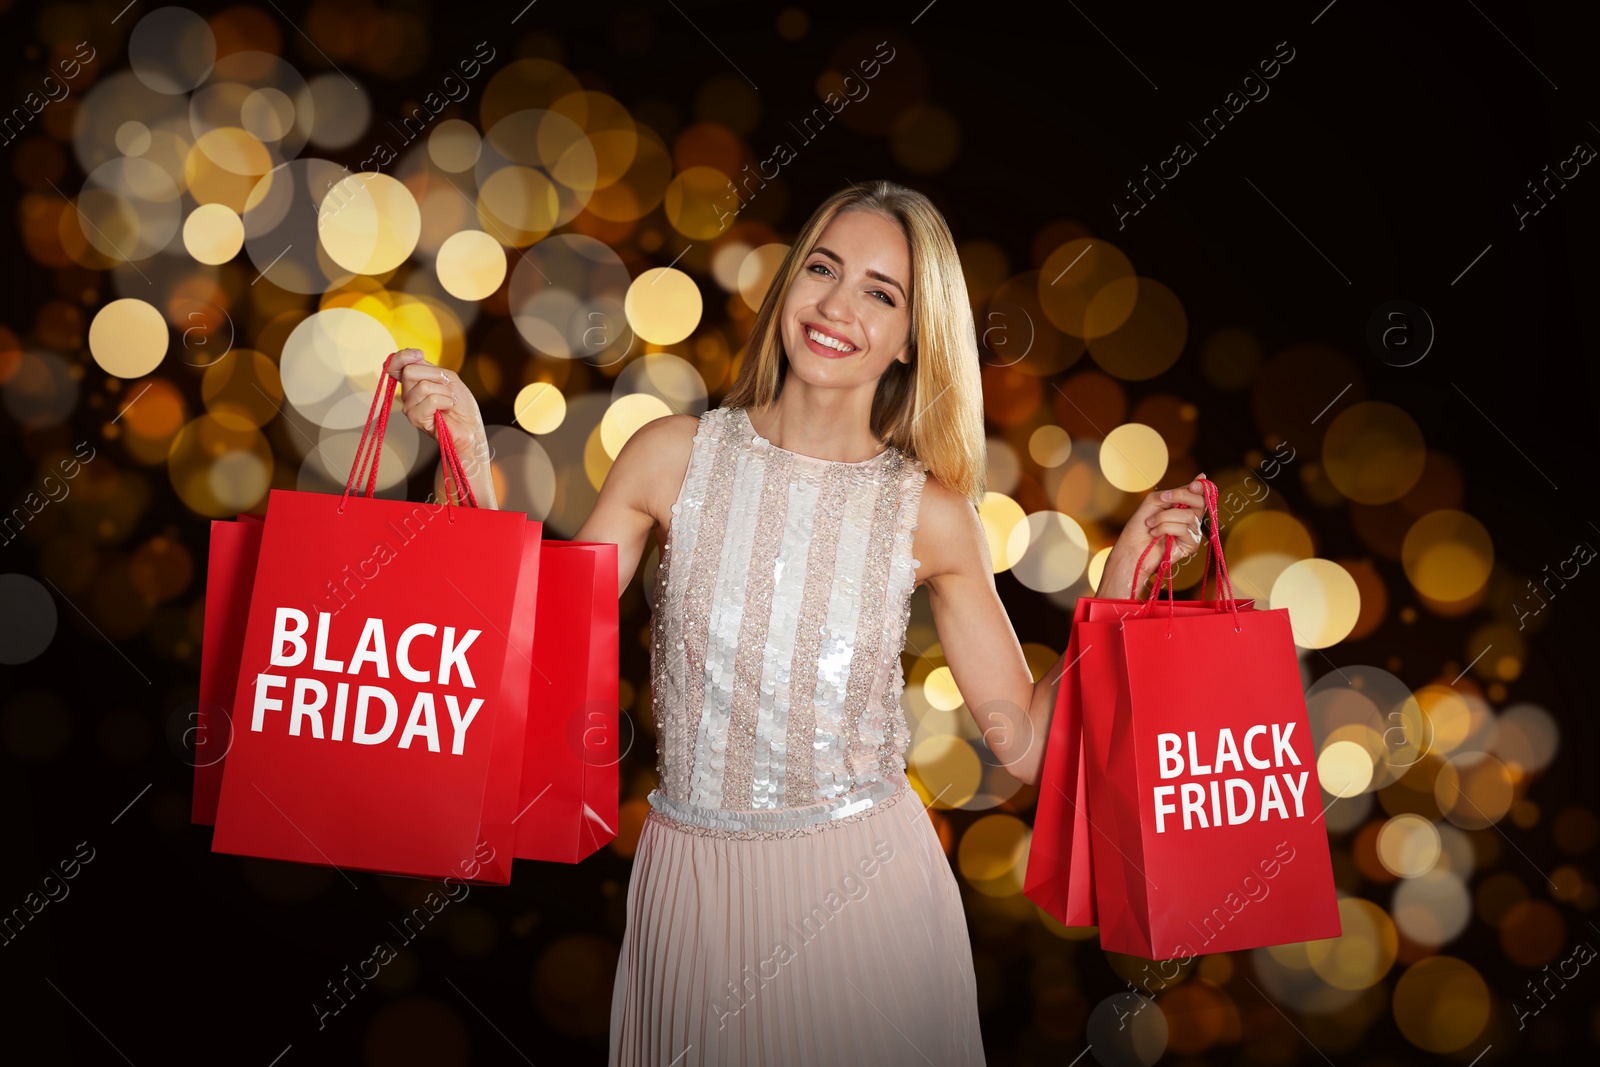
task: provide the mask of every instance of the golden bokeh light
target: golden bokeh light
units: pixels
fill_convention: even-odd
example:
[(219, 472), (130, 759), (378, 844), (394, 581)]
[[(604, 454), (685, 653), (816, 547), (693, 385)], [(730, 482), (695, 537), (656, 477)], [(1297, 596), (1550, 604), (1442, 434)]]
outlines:
[(1399, 878), (1415, 878), (1430, 872), (1439, 861), (1442, 851), (1441, 837), (1434, 823), (1415, 814), (1402, 814), (1389, 819), (1378, 833), (1377, 856), (1385, 869)]
[(930, 672), (923, 680), (923, 696), (931, 706), (940, 710), (950, 711), (962, 707), (964, 701), (955, 683), (953, 675), (948, 666), (939, 666)]
[(1327, 984), (1337, 989), (1356, 990), (1375, 986), (1389, 971), (1398, 955), (1399, 939), (1393, 923), (1383, 909), (1369, 901), (1354, 897), (1341, 897), (1338, 902), (1341, 935), (1334, 938), (1305, 942), (1305, 957), (1312, 971)]
[(1050, 323), (1069, 336), (1084, 339), (1092, 339), (1119, 328), (1132, 312), (1137, 290), (1119, 290), (1100, 301), (1091, 320), (1091, 304), (1111, 283), (1135, 276), (1132, 264), (1122, 251), (1104, 239), (1084, 237), (1069, 241), (1054, 250), (1040, 267), (1037, 280), (1038, 301)]
[(1489, 1022), (1490, 996), (1487, 984), (1471, 965), (1455, 957), (1435, 956), (1421, 960), (1410, 967), (1396, 984), (1392, 1003), (1395, 1021), (1404, 1036), (1414, 1045), (1426, 1051), (1440, 1054), (1453, 1053), (1465, 1048), (1481, 1034)]
[(536, 382), (525, 386), (518, 393), (513, 404), (514, 417), (518, 425), (532, 434), (546, 434), (552, 432), (561, 425), (566, 413), (566, 400), (558, 386), (543, 382)]
[(647, 393), (634, 393), (618, 398), (608, 407), (600, 425), (601, 441), (607, 455), (614, 459), (634, 433), (648, 422), (673, 413), (667, 404), (657, 396)]
[(452, 118), (444, 120), (437, 124), (429, 135), (428, 142), (429, 157), (436, 166), (449, 173), (461, 173), (471, 170), (477, 162), (482, 150), (482, 138), (477, 128), (465, 120)]
[(1418, 592), (1434, 600), (1448, 602), (1462, 600), (1475, 594), (1487, 581), (1494, 562), (1494, 547), (1488, 531), (1480, 521), (1465, 512), (1453, 509), (1440, 509), (1424, 515), (1411, 525), (1403, 541), (1401, 559), (1406, 575)]
[(1323, 791), (1333, 797), (1352, 797), (1366, 790), (1372, 782), (1374, 767), (1373, 756), (1366, 746), (1351, 740), (1334, 740), (1323, 748), (1317, 760), (1317, 774)]
[(709, 166), (692, 166), (677, 174), (665, 188), (663, 204), (667, 217), (674, 229), (691, 240), (709, 240), (717, 237), (730, 225), (739, 208), (739, 200), (724, 173)]
[(990, 491), (986, 492), (978, 508), (979, 516), (987, 538), (993, 573), (1000, 573), (1010, 568), (1017, 561), (1011, 556), (1012, 535), (1017, 526), (1026, 522), (1027, 516), (1020, 504), (1008, 496)]
[(784, 244), (765, 244), (751, 251), (740, 262), (737, 273), (737, 288), (745, 304), (752, 311), (758, 311), (778, 271), (791, 246)]
[(1070, 459), (1072, 443), (1069, 434), (1062, 427), (1052, 424), (1047, 424), (1037, 428), (1029, 437), (1028, 451), (1035, 463), (1044, 468), (1058, 467)]
[(973, 746), (959, 737), (948, 735), (932, 735), (921, 740), (912, 748), (907, 767), (913, 772), (925, 805), (946, 808), (961, 807), (975, 796), (984, 776), (982, 764)]
[(958, 867), (974, 888), (989, 896), (1010, 896), (1021, 892), (1031, 834), (1027, 824), (1013, 815), (997, 813), (978, 818), (963, 834), (957, 850)]
[(1272, 586), (1269, 599), (1273, 608), (1289, 609), (1296, 644), (1304, 648), (1323, 649), (1342, 641), (1351, 632), (1360, 613), (1359, 590), (1353, 577), (1342, 566), (1330, 560), (1310, 558), (1293, 562), (1279, 574)]
[(1113, 546), (1108, 545), (1094, 553), (1087, 567), (1086, 576), (1092, 590), (1098, 593), (1099, 588), (1106, 564), (1112, 551)]
[(441, 286), (451, 295), (466, 302), (484, 300), (496, 292), (504, 281), (507, 273), (507, 260), (504, 248), (491, 235), (479, 230), (463, 230), (446, 239), (440, 247), (434, 265)]
[(699, 287), (691, 276), (672, 267), (661, 267), (645, 271), (629, 286), (624, 304), (624, 310), (629, 324), (637, 335), (648, 342), (664, 345), (675, 344), (690, 335), (700, 323), (703, 307)]
[[(1177, 295), (1164, 284), (1148, 277), (1131, 277), (1110, 282), (1091, 300), (1085, 326), (1091, 331), (1088, 344), (1091, 357), (1106, 372), (1122, 380), (1142, 381), (1154, 378), (1168, 370), (1177, 360), (1186, 345), (1188, 333), (1187, 313)], [(1124, 316), (1121, 309), (1130, 302), (1133, 309)], [(1118, 320), (1119, 316), (1125, 319), (1112, 328), (1107, 325)]]
[(245, 234), (240, 216), (227, 206), (219, 203), (199, 205), (186, 219), (183, 230), (183, 243), (189, 254), (199, 262), (209, 265), (219, 265), (233, 259), (243, 247)]
[(1036, 592), (1049, 593), (1068, 588), (1082, 577), (1089, 558), (1087, 535), (1076, 520), (1062, 513), (1048, 510), (1034, 512), (1013, 527), (1006, 543), (1006, 557), (1012, 561), (1011, 571), (1020, 583)]
[(128, 379), (143, 377), (160, 365), (169, 347), (169, 327), (159, 310), (147, 302), (134, 298), (125, 298), (109, 302), (96, 313), (88, 333), (89, 348), (97, 364), (109, 374)]
[(1107, 481), (1124, 492), (1142, 492), (1156, 486), (1166, 472), (1169, 462), (1167, 446), (1160, 433), (1148, 426), (1137, 423), (1126, 423), (1115, 428), (1106, 435), (1099, 453), (1100, 467)]
[(1415, 486), (1424, 469), (1427, 448), (1420, 428), (1409, 414), (1394, 404), (1371, 401), (1352, 405), (1340, 412), (1329, 424), (1323, 440), (1322, 457), (1327, 476), (1334, 486), (1348, 498), (1362, 504), (1383, 504), (1399, 499)]
[(1441, 769), (1435, 783), (1435, 795), (1439, 808), (1453, 824), (1469, 830), (1484, 829), (1499, 821), (1508, 813), (1515, 798), (1512, 778), (1505, 764), (1493, 756), (1478, 752), (1462, 752), (1449, 759)]
[(327, 192), (318, 209), (319, 239), (330, 258), (341, 267), (359, 275), (383, 274), (393, 270), (410, 257), (416, 248), (421, 231), (421, 214), (416, 199), (404, 184), (388, 175), (371, 171), (351, 175)]

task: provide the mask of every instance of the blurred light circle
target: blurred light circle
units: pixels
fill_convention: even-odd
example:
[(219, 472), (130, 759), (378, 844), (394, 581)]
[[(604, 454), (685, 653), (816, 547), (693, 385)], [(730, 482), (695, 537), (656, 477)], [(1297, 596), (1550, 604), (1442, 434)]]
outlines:
[(700, 323), (703, 308), (701, 295), (697, 284), (688, 274), (671, 267), (649, 269), (635, 279), (627, 291), (624, 308), (628, 323), (639, 336), (648, 342), (664, 345), (674, 344), (689, 336)]
[(708, 390), (699, 370), (685, 359), (667, 352), (650, 352), (629, 362), (618, 375), (613, 391), (614, 400), (632, 393), (646, 393), (661, 399), (673, 413), (698, 415), (704, 412), (708, 398)]
[(1012, 573), (1024, 585), (1038, 592), (1055, 592), (1073, 585), (1082, 577), (1089, 558), (1087, 537), (1081, 526), (1071, 517), (1056, 511), (1039, 511), (1028, 515), (1024, 521), (1015, 525), (1007, 539), (1006, 554), (1012, 561)]
[(474, 171), (480, 191), (480, 208), (513, 230), (507, 243), (522, 247), (576, 218), (589, 201), (597, 184), (597, 161), (594, 148), (580, 125), (561, 113), (534, 108), (515, 111), (494, 122), (484, 137)]
[(691, 166), (676, 175), (665, 189), (663, 204), (669, 222), (680, 234), (693, 240), (710, 240), (720, 235), (732, 222), (739, 209), (739, 200), (726, 175), (711, 166)]
[(1318, 756), (1317, 772), (1323, 791), (1333, 797), (1348, 798), (1365, 791), (1372, 781), (1374, 766), (1372, 756), (1365, 747), (1353, 741), (1341, 740), (1326, 745)]
[(460, 173), (473, 169), (482, 151), (482, 139), (476, 127), (469, 122), (459, 119), (446, 119), (437, 124), (429, 136), (428, 143), (429, 157), (437, 167), (449, 173)]
[(544, 355), (566, 359), (601, 357), (604, 363), (614, 362), (631, 349), (635, 337), (623, 308), (633, 282), (624, 263), (611, 247), (593, 238), (577, 234), (561, 234), (539, 242), (516, 260), (508, 292), (508, 305), (519, 334), (531, 349)]
[(615, 459), (625, 444), (638, 429), (650, 421), (673, 413), (666, 403), (656, 396), (646, 393), (634, 393), (616, 399), (608, 408), (600, 426), (602, 444), (608, 456)]
[(263, 427), (276, 416), (283, 397), (278, 365), (258, 351), (237, 349), (210, 364), (205, 370), (201, 385), (201, 395), (208, 412), (229, 428), (239, 430)]
[(1464, 931), (1472, 916), (1472, 902), (1464, 883), (1456, 873), (1435, 868), (1424, 874), (1404, 879), (1397, 884), (1391, 908), (1396, 926), (1408, 939), (1429, 947), (1439, 947), (1452, 941)]
[(51, 593), (36, 579), (21, 573), (0, 573), (0, 664), (17, 665), (34, 660), (47, 649), (55, 636), (58, 620), (57, 610)]
[(1503, 915), (1499, 931), (1499, 938), (1502, 949), (1513, 962), (1526, 968), (1536, 968), (1554, 961), (1564, 950), (1567, 936), (1566, 925), (1559, 910), (1547, 902), (1536, 900), (1524, 900), (1510, 906)]
[(167, 247), (179, 229), (182, 202), (179, 187), (160, 165), (143, 157), (118, 157), (96, 167), (86, 179), (76, 204), (78, 223), (84, 238), (102, 255), (116, 262), (144, 260)]
[(1513, 783), (1505, 765), (1494, 756), (1479, 752), (1462, 752), (1451, 757), (1441, 769), (1434, 783), (1435, 798), (1440, 809), (1451, 822), (1468, 830), (1484, 829), (1497, 822), (1506, 815), (1515, 799)]
[(1408, 578), (1419, 593), (1434, 600), (1450, 602), (1465, 599), (1478, 591), (1488, 579), (1494, 560), (1493, 542), (1483, 524), (1467, 513), (1453, 509), (1440, 509), (1422, 516), (1409, 529), (1402, 544), (1401, 561)]
[(1323, 442), (1322, 459), (1328, 478), (1341, 493), (1360, 504), (1382, 504), (1397, 500), (1411, 490), (1421, 476), (1426, 459), (1426, 446), (1420, 427), (1406, 411), (1392, 404), (1376, 401), (1357, 403), (1341, 411), (1328, 426)]
[(370, 123), (372, 112), (371, 102), (366, 91), (337, 72), (329, 71), (310, 77), (296, 95), (294, 105), (297, 122), (310, 143), (320, 148), (336, 149), (349, 147), (357, 141)]
[(1090, 303), (1114, 281), (1133, 278), (1134, 272), (1130, 261), (1122, 251), (1103, 239), (1085, 237), (1066, 242), (1050, 254), (1039, 270), (1037, 284), (1039, 304), (1050, 323), (1071, 337), (1087, 339), (1115, 330), (1125, 322), (1132, 311), (1137, 289), (1115, 291), (1101, 302), (1091, 320)]
[(1022, 461), (1017, 451), (1005, 439), (991, 436), (985, 440), (987, 474), (987, 488), (991, 491), (1009, 494), (1014, 492), (1020, 480), (1022, 472)]
[(741, 266), (752, 250), (751, 246), (743, 241), (728, 239), (718, 242), (712, 254), (711, 265), (712, 276), (719, 286), (729, 292), (737, 292), (739, 288), (739, 274)]
[(492, 456), (491, 467), (500, 509), (525, 512), (531, 520), (547, 521), (554, 506), (558, 489), (557, 473), (549, 454), (542, 444), (517, 427), (492, 425), (487, 427), (489, 448)]
[(993, 573), (1000, 573), (1010, 568), (1016, 562), (1010, 553), (1012, 532), (1027, 520), (1027, 516), (1020, 504), (1006, 495), (990, 491), (985, 493), (978, 510), (988, 543)]
[(65, 420), (75, 407), (79, 396), (79, 387), (71, 366), (57, 355), (47, 352), (24, 352), (13, 363), (4, 384), (4, 399), (6, 410), (26, 429), (38, 429), (58, 424)]
[[(1141, 381), (1155, 378), (1170, 368), (1177, 360), (1187, 341), (1188, 317), (1179, 298), (1165, 285), (1151, 278), (1133, 277), (1110, 282), (1092, 298), (1086, 319), (1086, 327), (1090, 332), (1088, 346), (1091, 357), (1105, 372), (1124, 380)], [(1121, 316), (1126, 320), (1111, 328), (1106, 328)], [(1131, 302), (1132, 312), (1122, 311)]]
[(179, 95), (195, 89), (209, 76), (216, 59), (217, 45), (211, 27), (203, 17), (186, 8), (170, 6), (153, 10), (141, 17), (134, 26), (128, 41), (128, 58), (130, 67), (141, 82), (154, 91), (169, 95)]
[(962, 738), (943, 734), (925, 737), (913, 747), (908, 762), (931, 802), (942, 807), (959, 807), (971, 800), (981, 784), (983, 773), (981, 761), (972, 746)]
[(930, 672), (923, 681), (923, 695), (930, 705), (940, 710), (950, 711), (962, 707), (964, 702), (948, 666), (939, 666)]
[(1166, 1051), (1169, 1032), (1167, 1018), (1153, 999), (1130, 991), (1114, 994), (1101, 1001), (1090, 1014), (1085, 1033), (1091, 1056), (1104, 1067), (1152, 1067)]
[[(386, 491), (402, 485), (417, 463), (421, 434), (408, 420), (391, 416), (379, 454), (375, 491)], [(316, 446), (306, 462), (315, 461), (322, 476), (334, 485), (341, 485), (348, 480), (356, 465), (357, 452), (365, 426), (337, 430), (319, 429)]]
[(1378, 859), (1385, 869), (1400, 878), (1415, 878), (1430, 872), (1439, 861), (1442, 851), (1441, 837), (1434, 823), (1416, 814), (1402, 814), (1389, 819), (1379, 832), (1377, 844)]
[(1097, 592), (1103, 577), (1104, 569), (1113, 547), (1109, 545), (1094, 553), (1087, 566), (1087, 579), (1092, 589)]
[[(1313, 737), (1348, 740), (1365, 748), (1372, 763), (1371, 782), (1365, 789), (1379, 790), (1419, 762), (1434, 746), (1434, 732), (1419, 700), (1400, 679), (1386, 670), (1368, 665), (1347, 665), (1330, 670), (1305, 691)], [(1355, 728), (1359, 732), (1346, 736), (1343, 728)]]
[(1030, 436), (1028, 447), (1030, 455), (1039, 466), (1047, 468), (1060, 466), (1070, 458), (1072, 444), (1070, 436), (1062, 427), (1052, 424), (1047, 424), (1037, 428)]
[(961, 140), (957, 119), (947, 110), (934, 104), (920, 104), (909, 108), (896, 119), (890, 131), (890, 149), (895, 158), (909, 170), (921, 174), (932, 174), (947, 169), (959, 151)]
[(118, 127), (115, 137), (115, 143), (119, 152), (127, 156), (141, 156), (150, 148), (152, 140), (150, 128), (142, 122), (131, 120)]
[(168, 325), (158, 309), (143, 300), (125, 298), (113, 301), (100, 309), (91, 324), (88, 339), (90, 349), (97, 364), (109, 374), (128, 379), (143, 377), (159, 365), (167, 352), (169, 340)]
[(560, 426), (566, 412), (565, 397), (557, 386), (543, 382), (536, 382), (525, 386), (520, 390), (513, 404), (514, 418), (519, 426), (531, 433), (540, 434), (550, 433)]
[(185, 247), (191, 256), (199, 262), (209, 265), (220, 265), (233, 259), (244, 246), (244, 227), (239, 215), (224, 204), (212, 203), (198, 206), (184, 222), (183, 239)]
[(381, 274), (393, 270), (406, 260), (416, 248), (421, 229), (420, 209), (410, 190), (397, 179), (381, 173), (365, 172), (351, 176), (325, 197), (317, 210), (320, 240), (331, 259), (340, 266), (357, 274)]
[(1273, 608), (1289, 609), (1296, 645), (1321, 650), (1346, 639), (1360, 614), (1359, 590), (1353, 577), (1340, 565), (1330, 560), (1311, 558), (1292, 563), (1279, 574), (1271, 589), (1270, 601)]
[(1030, 835), (1028, 825), (1013, 815), (996, 813), (978, 818), (962, 835), (957, 850), (957, 864), (962, 874), (979, 891), (990, 896), (1012, 896), (1021, 892)]
[(331, 260), (319, 239), (321, 205), (333, 198), (336, 204), (353, 196), (347, 187), (360, 185), (356, 176), (330, 161), (319, 159), (297, 159), (263, 174), (250, 189), (242, 215), (248, 255), (259, 276), (281, 289), (300, 294), (320, 293), (349, 281), (354, 275)]
[(1158, 432), (1148, 426), (1136, 423), (1126, 423), (1115, 428), (1105, 437), (1099, 456), (1102, 472), (1112, 485), (1126, 492), (1142, 492), (1156, 486), (1166, 471), (1169, 461), (1166, 443)]
[(316, 423), (340, 430), (365, 423), (366, 410), (360, 403), (348, 404), (338, 421), (328, 420), (341, 401), (359, 397), (369, 401), (378, 382), (384, 356), (402, 347), (378, 319), (358, 309), (335, 307), (312, 314), (300, 322), (285, 340), (279, 364), (285, 398), (305, 417)]
[(1102, 442), (1097, 439), (1086, 440), (1081, 438), (1074, 441), (1072, 458), (1062, 466), (1045, 471), (1044, 488), (1055, 504), (1055, 509), (1081, 521), (1103, 519), (1116, 510), (1125, 498), (1125, 494), (1105, 478), (1100, 460)]
[(1499, 718), (1492, 750), (1497, 757), (1527, 773), (1542, 771), (1551, 763), (1559, 747), (1560, 731), (1557, 721), (1545, 709), (1530, 703), (1519, 703), (1505, 709)]
[(1335, 988), (1349, 990), (1366, 989), (1379, 983), (1394, 964), (1399, 949), (1399, 939), (1393, 923), (1383, 909), (1370, 901), (1353, 897), (1341, 897), (1338, 902), (1341, 933), (1339, 937), (1305, 942), (1306, 957), (1313, 971), (1324, 981)]
[(174, 439), (168, 457), (169, 474), (173, 487), (184, 504), (200, 515), (213, 518), (231, 517), (257, 504), (270, 488), (273, 466), (271, 446), (258, 430), (234, 429), (212, 416), (203, 415), (187, 424)]
[(502, 285), (507, 273), (507, 261), (504, 248), (493, 238), (480, 230), (463, 230), (446, 239), (439, 249), (434, 265), (441, 285), (449, 294), (462, 300), (477, 301), (491, 296)]
[(1478, 1038), (1488, 1024), (1491, 1006), (1489, 990), (1483, 979), (1471, 965), (1455, 957), (1433, 956), (1413, 964), (1397, 981), (1393, 996), (1393, 1012), (1396, 1023), (1404, 1036), (1414, 1045), (1426, 1051), (1441, 1054), (1458, 1052)]
[(759, 310), (783, 261), (788, 254), (791, 246), (785, 244), (776, 243), (763, 245), (751, 251), (740, 263), (737, 276), (737, 287), (744, 302), (751, 311)]

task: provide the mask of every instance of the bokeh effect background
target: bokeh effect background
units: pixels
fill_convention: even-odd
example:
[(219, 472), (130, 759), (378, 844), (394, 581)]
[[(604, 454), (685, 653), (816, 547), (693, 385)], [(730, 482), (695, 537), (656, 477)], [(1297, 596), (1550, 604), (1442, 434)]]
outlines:
[[(1070, 617), (1140, 493), (1206, 472), (1222, 486), (1227, 554), (1240, 592), (1292, 611), (1317, 747), (1345, 934), (1340, 939), (1200, 958), (1128, 1019), (1145, 962), (1100, 951), (1093, 930), (1061, 928), (1021, 895), (1036, 793), (995, 768), (944, 665), (924, 591), (915, 596), (905, 663), (911, 763), (966, 899), (990, 1063), (1216, 1064), (1517, 1062), (1599, 1043), (1593, 685), (1594, 347), (1576, 308), (1595, 288), (1594, 76), (1572, 11), (1559, 5), (1311, 3), (1247, 8), (983, 5), (957, 0), (887, 5), (279, 3), (170, 7), (115, 1), (3, 4), (4, 324), (1, 328), (0, 727), (6, 1040), (66, 1062), (161, 1062), (178, 1050), (236, 1063), (601, 1063), (632, 851), (655, 777), (647, 641), (655, 545), (622, 600), (623, 817), (617, 841), (580, 865), (521, 864), (510, 888), (474, 888), (318, 1027), (318, 1009), (432, 886), (215, 854), (188, 818), (190, 768), (181, 738), (195, 703), (209, 519), (262, 509), (269, 488), (336, 490), (348, 468), (382, 354), (417, 345), (472, 385), (490, 424), (501, 500), (571, 537), (628, 434), (659, 414), (703, 412), (729, 388), (765, 285), (806, 213), (844, 183), (888, 176), (927, 192), (955, 231), (981, 336), (991, 491), (982, 510), (1003, 597), (1037, 675), (1061, 653)], [(419, 498), (432, 488), (438, 449), (397, 419), (383, 450), (382, 493)], [(1197, 679), (1193, 698), (1249, 679)]]

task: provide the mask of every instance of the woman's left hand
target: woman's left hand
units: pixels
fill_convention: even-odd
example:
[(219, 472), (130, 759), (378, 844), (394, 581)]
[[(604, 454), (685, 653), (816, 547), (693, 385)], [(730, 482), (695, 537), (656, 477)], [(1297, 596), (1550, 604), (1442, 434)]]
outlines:
[[(1203, 540), (1201, 520), (1206, 513), (1202, 474), (1186, 487), (1149, 492), (1126, 524), (1107, 561), (1097, 596), (1128, 599), (1136, 597), (1161, 564), (1162, 548), (1159, 539), (1165, 535), (1172, 535), (1171, 562), (1174, 567), (1182, 560), (1199, 552)], [(1140, 557), (1153, 540), (1158, 542), (1145, 557), (1143, 566), (1135, 570)]]

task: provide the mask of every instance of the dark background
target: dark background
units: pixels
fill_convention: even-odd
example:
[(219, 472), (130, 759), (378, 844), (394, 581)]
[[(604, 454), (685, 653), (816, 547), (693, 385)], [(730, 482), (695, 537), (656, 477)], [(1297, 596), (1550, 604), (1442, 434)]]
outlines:
[[(836, 127), (790, 165), (785, 233), (846, 180), (892, 177), (930, 193), (959, 239), (983, 235), (1027, 265), (1035, 232), (1054, 219), (1078, 219), (1180, 294), (1190, 317), (1190, 349), (1160, 384), (1201, 406), (1200, 465), (1232, 463), (1261, 440), (1245, 395), (1220, 393), (1193, 366), (1196, 340), (1227, 324), (1255, 330), (1269, 350), (1308, 340), (1338, 347), (1361, 366), (1369, 397), (1401, 405), (1467, 474), (1466, 508), (1492, 531), (1499, 561), (1527, 576), (1564, 557), (1600, 517), (1589, 487), (1596, 445), (1593, 330), (1579, 328), (1597, 281), (1593, 252), (1600, 186), (1592, 163), (1520, 231), (1512, 206), (1527, 182), (1583, 141), (1600, 146), (1590, 28), (1574, 5), (1499, 3), (1107, 4), (912, 3), (808, 5), (809, 33), (794, 43), (777, 35), (774, 5), (541, 1), (510, 27), (520, 3), (419, 5), (440, 62), (490, 39), (504, 62), (539, 50), (526, 33), (558, 37), (566, 65), (627, 104), (664, 98), (689, 115), (700, 82), (728, 66), (695, 25), (758, 83), (764, 119), (748, 142), (757, 149), (791, 137), (780, 124), (814, 105), (813, 84), (839, 41), (868, 27), (915, 41), (929, 62), (932, 100), (958, 116), (964, 143), (954, 165), (931, 180), (900, 171), (882, 142)], [(603, 1063), (611, 974), (543, 951), (572, 932), (618, 940), (630, 863), (606, 849), (577, 866), (520, 864), (512, 887), (474, 888), (468, 901), (498, 932), (485, 952), (477, 918), (428, 935), (321, 1031), (308, 1002), (389, 934), (413, 888), (398, 880), (297, 869), (210, 853), (210, 830), (187, 825), (190, 772), (164, 736), (195, 684), (193, 668), (155, 655), (136, 637), (118, 653), (64, 602), (56, 641), (38, 660), (0, 670), (0, 701), (48, 692), (67, 709), (68, 740), (43, 761), (0, 746), (0, 907), (10, 909), (83, 840), (96, 856), (15, 942), (0, 948), (1, 1042), (30, 1062), (451, 1063), (464, 1029), (474, 1061)], [(1515, 696), (1545, 705), (1562, 724), (1562, 753), (1531, 793), (1543, 807), (1595, 806), (1592, 626), (1578, 588), (1536, 637)], [(989, 1063), (1068, 1063), (1083, 1044), (1043, 1039), (1028, 976), (1060, 941), (973, 932), (998, 969), (980, 969)], [(1121, 232), (1111, 207), (1125, 180), (1169, 154), (1171, 143), (1283, 40), (1297, 51), (1262, 104), (1252, 104)], [(1418, 663), (1419, 684), (1459, 656), (1472, 616), (1415, 628), (1392, 626), (1328, 652), (1338, 663)], [(1529, 974), (1500, 958), (1493, 931), (1478, 921), (1449, 951), (1478, 965), (1498, 1003), (1488, 1062), (1517, 1062), (1531, 1051), (1503, 1011)], [(1397, 298), (1425, 307), (1438, 333), (1431, 354), (1410, 368), (1387, 367), (1364, 339), (1373, 309)], [(3, 320), (24, 337), (37, 304), (57, 294), (50, 272), (28, 264), (14, 210), (0, 213), (7, 264)], [(0, 22), (6, 92), (19, 99), (42, 76), (36, 4), (10, 4)], [(1042, 598), (1002, 574), (998, 580), (1020, 639), (1064, 646), (1066, 619)], [(33, 487), (37, 454), (67, 434), (25, 433), (1, 417), (0, 497)], [(203, 564), (206, 527), (159, 480), (142, 532), (173, 529)], [(1559, 1021), (1541, 1051), (1594, 1047), (1594, 986), (1550, 1010)], [(1427, 1061), (1385, 1018), (1343, 1063)], [(429, 64), (402, 82), (362, 74), (377, 121), (432, 84)], [(1089, 1006), (1122, 985), (1091, 942), (1073, 956), (1077, 984)], [(1193, 1062), (1316, 1062), (1309, 1044), (1253, 1053), (1225, 1043)], [(106, 71), (121, 65), (121, 34), (93, 37), (122, 4), (79, 5)], [(280, 3), (285, 56), (308, 75), (326, 66), (291, 27), (307, 6)], [(1325, 554), (1363, 551), (1344, 513), (1318, 513)], [(1507, 829), (1531, 862), (1546, 871), (1556, 856), (1544, 833)], [(109, 760), (107, 731), (139, 731), (146, 734), (138, 759)], [(0, 570), (35, 573), (32, 543), (7, 545)], [(623, 676), (644, 682), (644, 648), (623, 641)], [(548, 998), (550, 987), (593, 991), (580, 1008)], [(624, 636), (649, 619), (636, 594)], [(354, 165), (371, 138), (331, 157)], [(21, 195), (9, 165), (1, 202)], [(654, 765), (642, 745), (623, 769)]]

